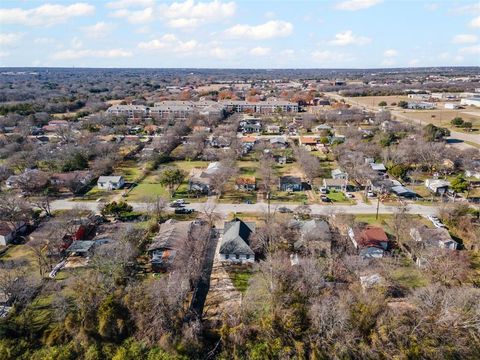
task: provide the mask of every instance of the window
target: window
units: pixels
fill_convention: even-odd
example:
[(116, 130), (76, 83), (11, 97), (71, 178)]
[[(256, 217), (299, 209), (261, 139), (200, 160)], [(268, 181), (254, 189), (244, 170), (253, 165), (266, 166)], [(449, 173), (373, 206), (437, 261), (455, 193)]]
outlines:
[(247, 260), (250, 259), (250, 255), (246, 255), (246, 258)]
[(238, 254), (234, 256), (236, 256), (236, 259), (239, 259), (240, 258)]
[(229, 254), (226, 254), (225, 257), (225, 259), (229, 259)]

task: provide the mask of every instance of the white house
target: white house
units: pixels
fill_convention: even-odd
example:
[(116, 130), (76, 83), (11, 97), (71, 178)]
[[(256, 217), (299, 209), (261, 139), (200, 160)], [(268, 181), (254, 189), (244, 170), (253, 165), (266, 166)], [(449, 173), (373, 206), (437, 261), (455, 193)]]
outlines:
[(4, 246), (11, 242), (15, 237), (18, 233), (20, 233), (24, 232), (26, 228), (26, 224), (24, 222), (20, 222), (14, 226), (14, 225), (7, 222), (1, 221), (0, 222), (0, 246)]
[(107, 190), (111, 190), (118, 189), (122, 188), (125, 184), (124, 178), (121, 176), (100, 176), (97, 182), (97, 185), (99, 189)]

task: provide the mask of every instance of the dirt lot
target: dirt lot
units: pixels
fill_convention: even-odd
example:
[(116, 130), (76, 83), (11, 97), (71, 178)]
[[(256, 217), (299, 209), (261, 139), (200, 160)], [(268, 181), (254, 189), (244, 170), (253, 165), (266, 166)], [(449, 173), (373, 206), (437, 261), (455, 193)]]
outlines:
[(388, 105), (389, 106), (393, 103), (397, 103), (400, 101), (413, 101), (406, 96), (367, 96), (365, 97), (356, 97), (348, 98), (351, 100), (359, 103), (366, 106), (378, 106), (379, 102), (385, 101)]
[(434, 110), (405, 110), (404, 114), (408, 116), (414, 117), (422, 121), (450, 128), (455, 128), (458, 132), (463, 130), (460, 128), (456, 128), (450, 124), (451, 120), (456, 117), (461, 117), (465, 121), (472, 122), (473, 128), (480, 128), (480, 111), (477, 112), (473, 110), (469, 109), (448, 110), (439, 108)]

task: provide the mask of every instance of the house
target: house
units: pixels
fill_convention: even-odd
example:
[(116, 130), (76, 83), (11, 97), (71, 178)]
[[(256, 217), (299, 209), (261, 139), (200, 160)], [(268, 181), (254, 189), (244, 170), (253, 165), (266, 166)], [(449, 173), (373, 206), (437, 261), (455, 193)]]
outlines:
[(425, 182), (425, 187), (426, 187), (432, 192), (437, 195), (442, 195), (446, 193), (451, 185), (450, 182), (444, 180), (438, 179), (426, 179)]
[(162, 271), (167, 271), (174, 261), (178, 251), (182, 251), (182, 245), (187, 243), (191, 234), (193, 227), (202, 224), (198, 222), (186, 221), (177, 221), (173, 219), (170, 219), (161, 224), (158, 234), (153, 239), (151, 244), (148, 249), (151, 259), (152, 270), (157, 272)]
[(478, 179), (480, 179), (480, 170), (476, 170), (472, 169), (470, 170), (466, 170), (465, 172), (465, 176), (468, 177), (472, 177)]
[(9, 176), (5, 182), (6, 187), (10, 189), (19, 187), (23, 184), (27, 184), (33, 182), (39, 185), (47, 185), (48, 181), (48, 177), (46, 173), (37, 169), (26, 169), (24, 172), (18, 175), (13, 175)]
[(281, 137), (274, 137), (276, 138), (271, 138), (269, 141), (272, 148), (275, 149), (286, 149), (288, 146), (288, 142), (285, 138)]
[(391, 192), (400, 197), (407, 198), (416, 198), (418, 195), (413, 191), (407, 188), (402, 185), (396, 185), (398, 186), (393, 186), (390, 190)]
[(375, 226), (367, 225), (362, 228), (350, 228), (348, 231), (348, 235), (355, 247), (359, 251), (359, 255), (365, 258), (378, 258), (383, 257), (388, 249), (389, 243), (388, 237), (382, 228)]
[(228, 138), (224, 136), (212, 136), (209, 142), (210, 142), (210, 145), (215, 148), (226, 148), (230, 147), (231, 143), (231, 140)]
[(279, 134), (281, 131), (281, 129), (279, 125), (268, 125), (266, 128), (267, 133), (274, 134)]
[(313, 128), (313, 132), (317, 133), (321, 133), (331, 131), (332, 129), (329, 125), (325, 124), (322, 124), (318, 125)]
[(297, 252), (313, 252), (321, 256), (329, 255), (331, 252), (331, 248), (333, 236), (328, 223), (325, 220), (313, 219), (306, 221), (302, 221), (292, 220), (288, 226), (292, 229), (297, 229), (299, 233), (298, 239), (294, 244), (294, 250)]
[(324, 177), (323, 182), (323, 188), (325, 188), (328, 190), (333, 190), (340, 191), (345, 190), (347, 185), (347, 181), (346, 180), (341, 178), (337, 179), (325, 179)]
[(293, 176), (281, 176), (279, 179), (279, 190), (282, 191), (302, 191), (304, 188), (301, 178)]
[(299, 145), (304, 146), (314, 147), (316, 146), (318, 142), (318, 138), (317, 137), (309, 136), (300, 136), (299, 141)]
[(211, 181), (214, 176), (221, 170), (221, 166), (220, 162), (211, 162), (205, 170), (196, 168), (192, 169), (190, 173), (189, 186), (189, 191), (197, 193), (206, 194), (210, 193), (211, 189)]
[(256, 180), (255, 176), (241, 176), (243, 177), (238, 177), (235, 182), (235, 186), (236, 190), (243, 191), (254, 191), (256, 188)]
[(123, 176), (100, 176), (97, 182), (97, 186), (99, 189), (108, 190), (118, 189), (122, 188), (125, 184), (125, 182)]
[(345, 142), (346, 137), (344, 135), (340, 135), (334, 134), (336, 135), (330, 136), (328, 137), (329, 143), (330, 144), (339, 144)]
[(459, 244), (451, 238), (450, 233), (444, 228), (429, 228), (424, 225), (414, 228), (410, 228), (410, 235), (412, 239), (416, 241), (421, 242), (427, 246), (437, 247), (438, 248), (455, 250), (458, 249)]
[(77, 183), (81, 187), (88, 185), (93, 178), (92, 172), (86, 171), (71, 171), (73, 172), (59, 173), (54, 173), (50, 178), (50, 182), (54, 185), (61, 187), (67, 187), (73, 183)]
[(338, 168), (331, 171), (331, 175), (333, 179), (346, 179), (348, 178), (348, 174), (340, 169)]
[(384, 192), (391, 192), (394, 187), (402, 186), (402, 185), (399, 181), (395, 180), (387, 179), (375, 179), (370, 181), (370, 190), (377, 192), (383, 193)]
[(22, 233), (25, 232), (27, 226), (25, 222), (21, 221), (15, 224), (10, 223), (5, 221), (0, 221), (0, 246), (5, 246), (11, 242), (17, 235)]
[(383, 163), (370, 163), (370, 165), (373, 171), (375, 171), (379, 173), (385, 173), (387, 169)]
[(219, 258), (222, 261), (236, 263), (253, 263), (255, 259), (255, 255), (253, 251), (249, 246), (252, 233), (255, 231), (255, 223), (245, 222), (237, 218), (232, 221), (225, 223), (220, 245)]
[(245, 136), (241, 138), (241, 140), (242, 144), (247, 145), (253, 147), (255, 144), (257, 140), (257, 138), (253, 136)]
[(89, 240), (75, 240), (77, 241), (73, 241), (71, 245), (67, 248), (66, 253), (70, 255), (84, 257), (89, 257), (93, 255), (93, 251), (95, 246), (95, 241)]
[(261, 123), (259, 119), (251, 118), (253, 119), (248, 119), (240, 122), (240, 128), (242, 132), (247, 133), (260, 133), (262, 129), (262, 127)]

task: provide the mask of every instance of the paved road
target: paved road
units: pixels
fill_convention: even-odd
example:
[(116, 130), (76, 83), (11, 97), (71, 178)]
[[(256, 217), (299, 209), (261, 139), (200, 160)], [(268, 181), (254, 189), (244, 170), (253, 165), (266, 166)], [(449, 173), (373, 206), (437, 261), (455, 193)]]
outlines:
[[(476, 144), (480, 146), (480, 134), (469, 134), (455, 131), (451, 129), (451, 136), (447, 139), (454, 145), (460, 148), (466, 149), (467, 148), (474, 148), (474, 146), (463, 142), (466, 141)], [(419, 124), (422, 125), (426, 125), (427, 122), (414, 117), (409, 116), (407, 112), (400, 111), (396, 110), (390, 110), (392, 116), (395, 120)], [(365, 108), (372, 111), (377, 112), (379, 111), (378, 107), (366, 104), (360, 103), (354, 99), (342, 96), (336, 93), (327, 93), (327, 95), (337, 100), (345, 100), (345, 102), (358, 107)]]
[[(376, 203), (372, 201), (372, 204), (359, 203), (355, 205), (349, 205), (331, 204), (321, 205), (315, 204), (310, 206), (312, 213), (318, 215), (329, 215), (345, 213), (350, 214), (371, 214), (376, 213)], [(215, 212), (222, 214), (226, 214), (234, 212), (257, 213), (267, 212), (267, 203), (245, 204), (228, 204), (222, 203), (213, 205), (210, 202), (208, 206), (215, 206)], [(99, 202), (81, 201), (55, 200), (51, 205), (52, 210), (67, 210), (77, 208), (81, 208), (95, 211), (99, 211)], [(439, 207), (434, 206), (430, 206), (410, 204), (408, 210), (411, 214), (428, 215), (435, 215)], [(380, 204), (379, 213), (384, 214), (390, 214), (395, 212), (396, 207)], [(298, 205), (286, 204), (271, 204), (271, 210), (272, 212), (281, 207), (285, 207), (294, 210)], [(186, 206), (192, 208), (200, 212), (204, 211), (205, 207), (205, 203), (191, 203)], [(145, 211), (148, 205), (144, 203), (136, 203), (128, 202), (137, 211)]]

